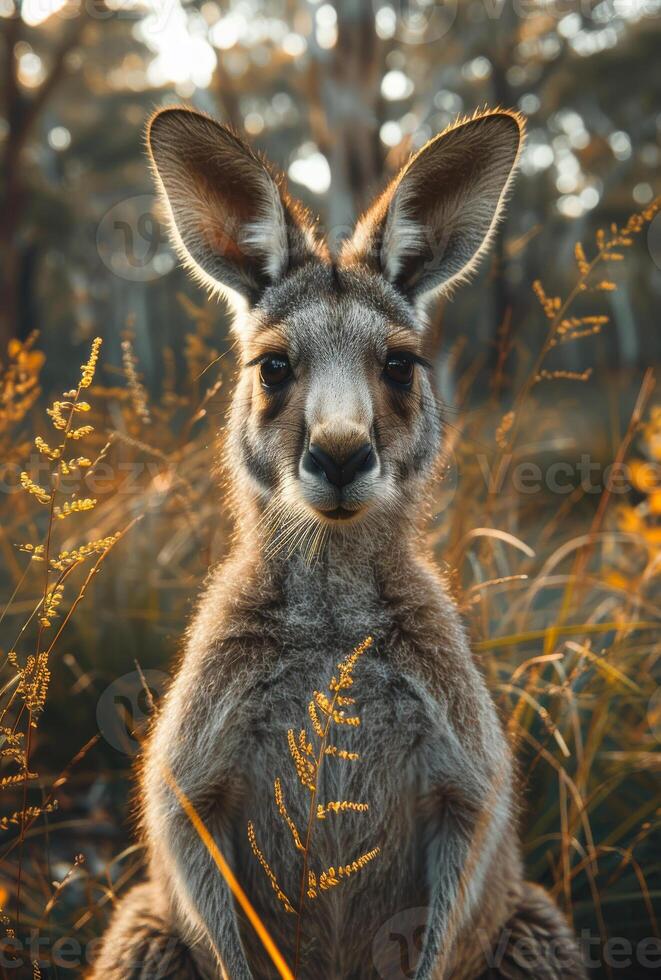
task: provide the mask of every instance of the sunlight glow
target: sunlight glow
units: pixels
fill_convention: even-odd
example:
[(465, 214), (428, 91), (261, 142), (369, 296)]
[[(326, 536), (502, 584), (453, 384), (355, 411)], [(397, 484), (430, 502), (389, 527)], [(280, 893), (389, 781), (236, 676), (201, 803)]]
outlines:
[(290, 32), (283, 38), (282, 45), (282, 50), (288, 55), (292, 57), (298, 57), (305, 53), (307, 46), (307, 41), (302, 35), (294, 32)]
[(178, 0), (171, 9), (167, 18), (163, 18), (163, 11), (159, 9), (155, 0), (151, 0), (152, 13), (136, 27), (140, 37), (155, 55), (147, 70), (149, 83), (157, 87), (171, 82), (177, 85), (206, 87), (210, 84), (216, 65), (216, 54), (206, 38), (193, 31), (187, 14), (182, 8)]
[(222, 50), (228, 50), (238, 43), (244, 37), (247, 27), (247, 20), (241, 13), (232, 11), (218, 21), (213, 27), (209, 36), (212, 44), (216, 47)]
[(48, 142), (51, 147), (59, 152), (65, 150), (71, 145), (71, 133), (65, 126), (55, 126), (50, 131), (48, 135)]
[(414, 90), (414, 86), (412, 80), (400, 70), (391, 70), (386, 73), (383, 78), (381, 84), (381, 93), (386, 100), (393, 101), (404, 100), (410, 96)]
[(67, 0), (24, 0), (21, 9), (21, 16), (24, 22), (30, 26), (37, 26), (45, 21), (51, 16), (59, 11), (66, 5)]
[(475, 81), (479, 81), (489, 78), (492, 72), (492, 66), (489, 60), (483, 56), (478, 56), (463, 66), (462, 73), (468, 80)]
[(561, 196), (558, 200), (557, 205), (559, 211), (568, 218), (579, 218), (584, 212), (584, 208), (580, 198), (577, 194)]
[(558, 32), (562, 37), (569, 38), (573, 37), (580, 31), (582, 24), (581, 15), (573, 11), (561, 19), (558, 25)]
[(325, 4), (318, 9), (315, 18), (315, 34), (318, 45), (323, 49), (329, 49), (333, 47), (337, 40), (337, 17), (334, 8), (329, 4)]
[(30, 50), (21, 54), (18, 60), (18, 79), (21, 84), (28, 88), (35, 88), (39, 86), (45, 77), (45, 70), (41, 58), (34, 52)]
[(609, 26), (601, 30), (586, 31), (582, 30), (569, 39), (571, 46), (580, 56), (587, 57), (599, 53), (610, 48), (615, 47), (618, 41), (619, 32), (622, 30), (622, 24), (617, 26)]
[(625, 160), (630, 158), (632, 153), (632, 145), (630, 137), (624, 131), (615, 131), (607, 138), (612, 152), (616, 159), (621, 160)]
[(377, 12), (375, 18), (375, 29), (378, 37), (383, 40), (387, 40), (395, 35), (397, 27), (397, 16), (396, 12), (392, 6), (382, 6)]
[(649, 183), (644, 182), (636, 185), (633, 190), (632, 195), (637, 204), (645, 205), (652, 201), (654, 194), (653, 189)]
[(519, 108), (527, 115), (532, 115), (541, 109), (541, 101), (537, 94), (532, 92), (524, 94), (519, 101)]
[(263, 116), (259, 112), (253, 111), (247, 113), (244, 120), (244, 128), (246, 132), (253, 136), (259, 135), (264, 130), (265, 124)]
[(327, 158), (312, 144), (306, 144), (299, 149), (299, 157), (290, 164), (288, 174), (292, 181), (306, 187), (314, 193), (319, 194), (325, 193), (329, 189), (331, 182), (331, 173)]
[(380, 127), (380, 139), (386, 146), (393, 147), (398, 145), (401, 141), (403, 137), (403, 133), (400, 124), (395, 121), (387, 121)]

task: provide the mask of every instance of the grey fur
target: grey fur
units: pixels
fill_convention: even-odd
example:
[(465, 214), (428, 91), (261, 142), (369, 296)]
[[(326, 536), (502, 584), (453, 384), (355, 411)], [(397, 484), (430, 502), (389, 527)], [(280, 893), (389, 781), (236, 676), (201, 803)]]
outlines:
[[(125, 899), (108, 931), (94, 977), (155, 977), (153, 962), (169, 936), (190, 955), (175, 976), (221, 976), (221, 962), (232, 980), (277, 976), (256, 935), (232, 902), (227, 887), (165, 780), (169, 771), (204, 820), (287, 961), (293, 964), (295, 919), (283, 910), (249, 847), (246, 823), (253, 821), (258, 842), (286, 894), (297, 900), (302, 863), (272, 805), (273, 777), (280, 776), (289, 812), (302, 829), (309, 801), (288, 758), (287, 730), (301, 728), (313, 689), (325, 690), (338, 660), (370, 633), (375, 645), (358, 663), (355, 692), (363, 725), (342, 735), (342, 746), (360, 753), (360, 763), (329, 760), (322, 770), (321, 799), (367, 801), (371, 810), (318, 822), (313, 842), (315, 868), (336, 867), (379, 845), (380, 855), (358, 874), (305, 906), (301, 979), (366, 980), (376, 976), (373, 943), (384, 923), (409, 909), (428, 908), (424, 942), (415, 970), (416, 980), (479, 976), (485, 969), (484, 955), (475, 956), (475, 935), (481, 931), (489, 948), (509, 921), (534, 937), (557, 933), (572, 950), (569, 967), (548, 964), (544, 977), (584, 977), (568, 928), (546, 894), (523, 884), (510, 753), (488, 690), (471, 654), (462, 624), (442, 578), (425, 553), (422, 533), (426, 493), (441, 448), (443, 421), (428, 368), (418, 364), (411, 391), (394, 391), (382, 374), (389, 350), (423, 351), (424, 327), (418, 304), (420, 291), (444, 289), (481, 253), (494, 229), (521, 139), (518, 117), (497, 111), (457, 126), (417, 155), (404, 209), (390, 206), (407, 170), (362, 222), (337, 262), (316, 245), (294, 263), (283, 258), (281, 237), (263, 236), (263, 273), (256, 277), (254, 209), (248, 208), (249, 246), (216, 259), (198, 248), (203, 229), (195, 225), (202, 173), (210, 208), (228, 206), (227, 190), (246, 166), (263, 166), (243, 148), (227, 156), (228, 138), (214, 122), (183, 110), (164, 110), (152, 124), (154, 162), (172, 213), (188, 229), (175, 235), (186, 259), (216, 273), (233, 296), (247, 280), (251, 286), (236, 304), (242, 366), (230, 415), (225, 457), (236, 520), (236, 541), (228, 561), (212, 572), (188, 634), (185, 657), (155, 725), (142, 766), (143, 829), (149, 853), (149, 883)], [(462, 213), (450, 214), (442, 187), (431, 213), (454, 223), (444, 246), (442, 271), (424, 284), (411, 265), (418, 239), (410, 226), (434, 190), (418, 177), (442, 175)], [(341, 492), (300, 464), (311, 439), (340, 456), (371, 440), (376, 465)], [(265, 393), (254, 358), (273, 350), (288, 352), (295, 378), (282, 393)], [(282, 214), (297, 215), (299, 243), (314, 240), (305, 218), (283, 197)], [(339, 503), (356, 513), (344, 522), (324, 515)], [(184, 177), (191, 139), (197, 148), (188, 191)], [(121, 972), (127, 957), (148, 964), (142, 973)], [(396, 281), (403, 260), (419, 290)], [(219, 130), (224, 166), (216, 168), (213, 133)], [(490, 153), (489, 166), (461, 166)], [(404, 976), (396, 963), (385, 980)], [(444, 138), (452, 151), (443, 163)]]

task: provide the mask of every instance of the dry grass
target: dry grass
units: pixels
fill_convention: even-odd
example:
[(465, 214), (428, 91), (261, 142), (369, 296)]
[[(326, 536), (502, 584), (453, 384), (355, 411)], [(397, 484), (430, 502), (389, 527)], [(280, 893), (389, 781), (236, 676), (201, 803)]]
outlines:
[[(509, 478), (519, 464), (560, 458), (582, 409), (573, 399), (586, 393), (591, 364), (569, 373), (553, 369), (554, 350), (576, 342), (586, 351), (608, 324), (601, 301), (616, 285), (600, 268), (623, 255), (654, 212), (655, 207), (597, 237), (591, 258), (578, 246), (576, 284), (565, 298), (550, 297), (540, 283), (533, 287), (548, 323), (547, 340), (505, 398), (501, 351), (490, 398), (471, 409), (472, 372), (459, 379), (459, 413), (448, 427), (448, 453), (461, 477), (456, 494), (448, 477), (438, 483), (428, 538), (449, 576), (520, 762), (524, 806), (522, 829), (529, 876), (547, 885), (578, 928), (634, 940), (659, 934), (655, 910), (661, 892), (659, 850), (658, 740), (661, 733), (661, 700), (658, 696), (661, 512), (661, 407), (653, 405), (653, 377), (646, 374), (624, 431), (618, 430), (621, 407), (614, 403), (597, 455), (616, 464), (629, 463), (634, 489), (622, 495), (614, 477), (595, 495), (577, 478), (566, 493), (528, 492)], [(164, 384), (159, 398), (148, 397), (129, 324), (118, 367), (87, 362), (76, 384), (45, 412), (38, 381), (44, 363), (34, 340), (11, 346), (0, 382), (0, 456), (6, 483), (25, 473), (20, 491), (4, 494), (0, 546), (6, 603), (2, 612), (0, 898), (6, 942), (35, 928), (52, 943), (41, 947), (43, 975), (56, 939), (71, 935), (85, 945), (101, 932), (115, 900), (140, 872), (141, 853), (121, 823), (130, 759), (111, 754), (96, 729), (95, 705), (107, 684), (138, 661), (142, 671), (163, 664), (165, 631), (176, 638), (206, 567), (224, 552), (230, 531), (216, 487), (214, 434), (226, 406), (227, 364), (211, 346), (211, 313), (182, 299), (194, 323), (179, 367), (174, 352), (164, 352)], [(288, 827), (306, 856), (318, 810), (313, 791), (308, 832)], [(322, 716), (319, 743), (330, 757), (324, 704), (314, 699)], [(312, 900), (310, 868), (305, 866), (301, 901)], [(69, 711), (82, 722), (80, 740), (64, 723)], [(113, 660), (117, 632), (129, 648), (123, 659)], [(286, 824), (286, 807), (275, 785), (276, 809)], [(67, 761), (58, 742), (75, 745)], [(37, 458), (44, 465), (37, 474), (28, 465)]]

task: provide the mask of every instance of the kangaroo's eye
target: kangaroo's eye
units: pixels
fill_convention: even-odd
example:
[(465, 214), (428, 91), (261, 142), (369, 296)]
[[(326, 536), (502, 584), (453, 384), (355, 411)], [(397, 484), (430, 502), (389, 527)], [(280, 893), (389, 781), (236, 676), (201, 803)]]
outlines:
[(390, 382), (401, 387), (409, 387), (412, 383), (414, 371), (414, 363), (411, 357), (405, 354), (389, 354), (384, 367), (384, 377)]
[(283, 384), (291, 377), (292, 373), (290, 363), (288, 357), (284, 354), (271, 354), (261, 361), (260, 368), (260, 379), (265, 388), (276, 388)]

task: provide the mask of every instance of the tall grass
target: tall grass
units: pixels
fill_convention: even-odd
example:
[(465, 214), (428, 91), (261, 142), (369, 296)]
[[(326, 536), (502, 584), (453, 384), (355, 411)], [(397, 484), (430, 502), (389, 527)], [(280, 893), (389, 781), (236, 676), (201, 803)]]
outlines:
[[(589, 363), (593, 344), (609, 325), (604, 300), (616, 285), (606, 270), (611, 262), (626, 267), (624, 256), (660, 202), (620, 227), (598, 234), (592, 251), (576, 246), (576, 280), (566, 297), (552, 297), (540, 282), (533, 289), (548, 330), (543, 345), (505, 395), (502, 350), (487, 399), (473, 395), (474, 372), (458, 378), (458, 411), (448, 419), (444, 478), (437, 483), (428, 540), (447, 573), (519, 760), (524, 848), (529, 877), (548, 886), (578, 930), (635, 941), (658, 935), (657, 908), (660, 888), (658, 775), (661, 700), (658, 696), (661, 406), (654, 404), (652, 372), (644, 374), (622, 431), (615, 389)], [(3, 590), (0, 696), (0, 902), (6, 945), (36, 929), (46, 940), (38, 951), (43, 976), (57, 975), (52, 965), (56, 940), (72, 936), (85, 947), (101, 933), (114, 903), (141, 872), (142, 853), (132, 839), (125, 806), (131, 759), (105, 743), (96, 724), (97, 701), (109, 684), (129, 670), (144, 678), (175, 650), (191, 601), (208, 565), (224, 554), (231, 530), (217, 486), (215, 434), (227, 405), (230, 367), (213, 346), (211, 312), (181, 297), (194, 325), (181, 356), (165, 350), (162, 389), (156, 398), (144, 386), (130, 322), (122, 341), (121, 364), (106, 364), (97, 344), (69, 390), (46, 406), (39, 386), (43, 362), (36, 337), (10, 346), (0, 381), (0, 456), (5, 484), (0, 531)], [(549, 464), (576, 460), (573, 439), (583, 420), (582, 402), (588, 390), (604, 396), (603, 428), (594, 435), (594, 456), (616, 467), (600, 479), (598, 492), (573, 468), (557, 493), (547, 483)], [(572, 373), (554, 368), (555, 350), (567, 344), (579, 344), (586, 363)], [(139, 741), (151, 694), (140, 717), (130, 713), (125, 724)], [(623, 493), (618, 467), (627, 464), (633, 488)], [(543, 473), (539, 488), (531, 493), (530, 464)], [(302, 882), (309, 901), (312, 878)], [(5, 964), (3, 976), (19, 975)]]

